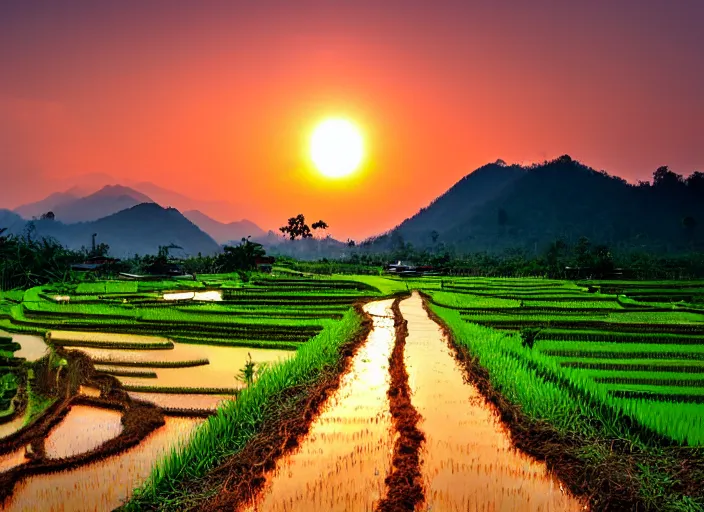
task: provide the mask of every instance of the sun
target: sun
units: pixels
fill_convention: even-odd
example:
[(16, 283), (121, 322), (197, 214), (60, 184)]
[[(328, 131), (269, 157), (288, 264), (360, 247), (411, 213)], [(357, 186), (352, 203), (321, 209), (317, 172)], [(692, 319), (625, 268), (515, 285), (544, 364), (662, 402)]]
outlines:
[(332, 118), (324, 121), (317, 125), (313, 132), (310, 143), (310, 153), (312, 161), (320, 172), (327, 177), (336, 178), (347, 176), (358, 168), (364, 156), (364, 148), (362, 135), (356, 126), (348, 120), (336, 118)]

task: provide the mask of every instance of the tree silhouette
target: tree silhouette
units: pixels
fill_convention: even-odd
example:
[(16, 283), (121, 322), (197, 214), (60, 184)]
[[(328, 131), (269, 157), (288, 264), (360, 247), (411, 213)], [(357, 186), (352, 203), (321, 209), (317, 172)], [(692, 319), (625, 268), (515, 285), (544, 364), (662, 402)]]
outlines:
[(55, 220), (55, 214), (52, 212), (54, 211), (50, 211), (46, 213), (41, 215), (40, 219), (43, 220), (51, 220), (51, 221)]
[(656, 187), (661, 187), (671, 189), (683, 184), (684, 181), (682, 176), (671, 171), (668, 166), (661, 166), (653, 173), (653, 185)]
[(218, 256), (218, 262), (222, 270), (226, 272), (230, 272), (238, 270), (251, 270), (256, 268), (256, 258), (265, 256), (266, 252), (261, 244), (249, 241), (249, 237), (242, 239), (240, 245), (234, 247), (225, 245), (223, 248), (223, 253)]
[(327, 223), (322, 220), (319, 220), (311, 225), (312, 229), (322, 229), (324, 230), (328, 228), (328, 227)]
[(304, 214), (299, 214), (295, 217), (289, 218), (287, 225), (279, 228), (280, 231), (286, 235), (292, 240), (309, 238), (313, 236), (311, 232), (310, 227), (306, 224)]

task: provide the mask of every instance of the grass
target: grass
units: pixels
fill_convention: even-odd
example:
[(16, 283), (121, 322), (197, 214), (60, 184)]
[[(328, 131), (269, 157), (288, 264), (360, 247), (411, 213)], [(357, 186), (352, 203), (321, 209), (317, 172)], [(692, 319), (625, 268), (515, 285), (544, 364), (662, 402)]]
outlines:
[(295, 358), (267, 367), (252, 386), (242, 390), (236, 401), (226, 403), (196, 431), (188, 444), (174, 448), (168, 456), (157, 464), (146, 483), (136, 491), (132, 499), (126, 506), (127, 511), (167, 505), (177, 507), (179, 502), (192, 499), (184, 488), (184, 482), (196, 480), (221, 463), (229, 456), (238, 452), (259, 430), (264, 420), (267, 408), (275, 407), (278, 396), (286, 389), (311, 383), (327, 367), (335, 365), (340, 357), (339, 348), (353, 337), (361, 325), (359, 316), (350, 310), (341, 321), (317, 336), (300, 348)]

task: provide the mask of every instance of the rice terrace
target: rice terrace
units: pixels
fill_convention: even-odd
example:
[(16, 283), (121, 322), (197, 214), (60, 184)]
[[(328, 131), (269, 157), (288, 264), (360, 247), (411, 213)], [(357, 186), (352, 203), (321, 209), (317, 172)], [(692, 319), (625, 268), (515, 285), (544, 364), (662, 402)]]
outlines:
[(401, 0), (168, 0), (1, 0), (0, 5), (0, 512), (704, 512), (704, 0)]
[(667, 501), (694, 511), (702, 499), (704, 424), (704, 310), (688, 303), (669, 304), (669, 296), (704, 294), (704, 282), (568, 281), (528, 278), (401, 277), (364, 275), (307, 275), (282, 268), (244, 282), (236, 274), (200, 275), (197, 281), (95, 281), (69, 285), (46, 285), (1, 295), (3, 419), (0, 428), (0, 489), (5, 510), (84, 510), (316, 510), (603, 510), (647, 509)]

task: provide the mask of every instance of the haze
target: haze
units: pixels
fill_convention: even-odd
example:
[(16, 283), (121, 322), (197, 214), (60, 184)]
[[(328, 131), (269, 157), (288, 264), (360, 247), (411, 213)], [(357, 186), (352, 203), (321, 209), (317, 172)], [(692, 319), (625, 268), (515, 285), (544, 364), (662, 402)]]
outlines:
[[(704, 121), (703, 1), (672, 2), (643, 0), (566, 2), (551, 1), (407, 2), (201, 2), (197, 13), (192, 2), (2, 2), (0, 16), (0, 207), (11, 208), (69, 186), (94, 181), (97, 173), (118, 184), (148, 181), (193, 197), (232, 203), (206, 212), (222, 222), (248, 217), (269, 230), (299, 212), (327, 221), (335, 238), (359, 238), (387, 230), (418, 210), (471, 170), (498, 158), (517, 163), (543, 160), (567, 153), (591, 166), (631, 180), (648, 179), (661, 164), (685, 175), (704, 168), (701, 128)], [(353, 177), (335, 182), (319, 177), (307, 158), (306, 138), (317, 121), (332, 115), (353, 119), (364, 132), (368, 155), (363, 168)]]

